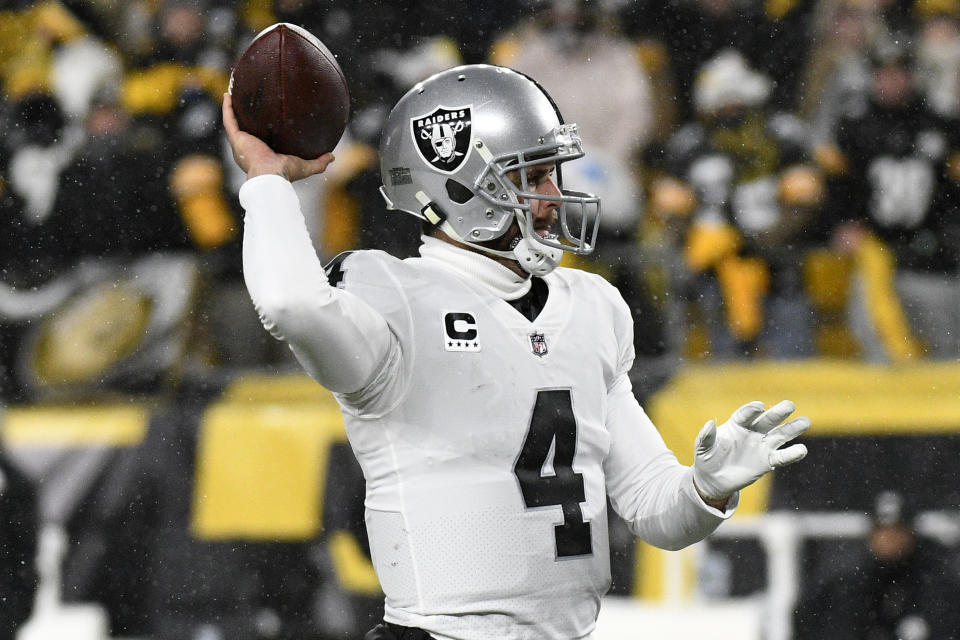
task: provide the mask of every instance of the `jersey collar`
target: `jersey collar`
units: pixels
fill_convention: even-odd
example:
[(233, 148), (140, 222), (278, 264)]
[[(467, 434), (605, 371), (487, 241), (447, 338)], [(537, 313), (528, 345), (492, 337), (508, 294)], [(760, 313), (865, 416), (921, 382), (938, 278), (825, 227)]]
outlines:
[(486, 288), (499, 298), (506, 300), (512, 300), (522, 297), (530, 290), (531, 282), (529, 278), (520, 276), (506, 267), (479, 253), (457, 247), (443, 240), (429, 236), (421, 236), (422, 243), (419, 249), (421, 257), (429, 263), (453, 271), (470, 282), (475, 282)]

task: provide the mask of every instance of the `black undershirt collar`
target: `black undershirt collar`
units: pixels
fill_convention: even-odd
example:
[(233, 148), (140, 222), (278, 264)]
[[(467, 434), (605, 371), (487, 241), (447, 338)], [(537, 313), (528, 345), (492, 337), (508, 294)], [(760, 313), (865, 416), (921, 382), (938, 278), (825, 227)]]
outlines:
[(549, 288), (542, 278), (533, 276), (531, 279), (531, 286), (529, 291), (519, 298), (506, 301), (525, 317), (532, 322), (536, 319), (542, 310), (547, 300)]

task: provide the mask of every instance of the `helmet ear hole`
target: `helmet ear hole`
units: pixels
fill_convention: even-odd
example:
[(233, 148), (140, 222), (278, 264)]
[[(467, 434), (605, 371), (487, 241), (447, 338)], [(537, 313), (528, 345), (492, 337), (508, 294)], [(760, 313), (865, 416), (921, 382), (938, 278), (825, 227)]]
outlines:
[(474, 197), (474, 193), (462, 184), (452, 179), (448, 179), (445, 184), (446, 189), (449, 199), (458, 204), (464, 204)]

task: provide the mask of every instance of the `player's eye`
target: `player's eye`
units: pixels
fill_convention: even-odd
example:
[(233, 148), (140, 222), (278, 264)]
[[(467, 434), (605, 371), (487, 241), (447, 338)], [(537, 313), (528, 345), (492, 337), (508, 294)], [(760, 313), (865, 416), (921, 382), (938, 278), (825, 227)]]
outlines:
[(527, 173), (527, 179), (529, 184), (539, 186), (552, 177), (555, 171), (552, 167), (551, 169), (537, 169)]

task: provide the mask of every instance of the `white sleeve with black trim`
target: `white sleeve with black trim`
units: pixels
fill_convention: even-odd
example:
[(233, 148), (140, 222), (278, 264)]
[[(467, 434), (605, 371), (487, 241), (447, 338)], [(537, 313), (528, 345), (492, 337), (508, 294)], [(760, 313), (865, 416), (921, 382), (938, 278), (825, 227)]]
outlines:
[(366, 303), (348, 292), (331, 287), (308, 234), (297, 196), (290, 182), (278, 175), (262, 175), (249, 180), (239, 189), (240, 202), (244, 209), (243, 268), (246, 285), (264, 327), (278, 339), (286, 341), (305, 370), (322, 385), (334, 392), (351, 393), (361, 390), (390, 362), (397, 363), (394, 353), (400, 347), (383, 317)]

